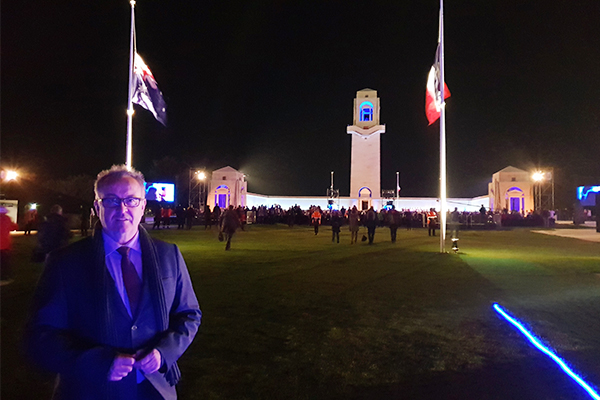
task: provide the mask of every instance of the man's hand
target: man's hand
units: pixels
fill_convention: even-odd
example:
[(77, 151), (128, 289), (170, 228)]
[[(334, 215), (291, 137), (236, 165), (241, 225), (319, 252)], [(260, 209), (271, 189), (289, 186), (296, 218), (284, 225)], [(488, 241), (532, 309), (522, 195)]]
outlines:
[(119, 381), (123, 378), (127, 376), (133, 369), (135, 361), (134, 356), (126, 354), (118, 354), (115, 358), (110, 369), (109, 374), (109, 381)]
[[(136, 353), (136, 360), (133, 366), (146, 374), (150, 374), (156, 372), (161, 366), (162, 362), (161, 355), (159, 351), (154, 348), (151, 352), (144, 356), (143, 355), (143, 351), (141, 350)], [(144, 358), (138, 358), (143, 357)]]

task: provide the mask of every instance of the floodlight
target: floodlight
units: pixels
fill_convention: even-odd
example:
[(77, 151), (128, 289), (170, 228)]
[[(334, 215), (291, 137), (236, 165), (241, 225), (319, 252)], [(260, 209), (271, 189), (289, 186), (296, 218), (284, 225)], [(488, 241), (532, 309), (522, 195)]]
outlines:
[(459, 238), (455, 238), (457, 237), (451, 239), (452, 241), (452, 249), (456, 254), (459, 250), (458, 245), (458, 242)]
[(5, 180), (8, 181), (16, 180), (19, 174), (16, 171), (12, 170), (7, 170), (5, 176)]
[(539, 182), (543, 180), (544, 180), (544, 173), (541, 171), (537, 171), (533, 173), (532, 178), (534, 181)]

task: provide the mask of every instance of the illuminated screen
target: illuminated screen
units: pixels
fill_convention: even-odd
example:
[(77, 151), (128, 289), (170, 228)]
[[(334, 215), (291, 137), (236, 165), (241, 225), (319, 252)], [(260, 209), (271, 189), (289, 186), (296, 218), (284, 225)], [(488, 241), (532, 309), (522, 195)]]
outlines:
[(582, 205), (587, 206), (595, 206), (595, 194), (600, 192), (600, 186), (581, 186), (577, 188), (577, 198), (581, 203)]
[(146, 200), (150, 200), (170, 202), (175, 202), (175, 185), (171, 183), (150, 183), (146, 182)]

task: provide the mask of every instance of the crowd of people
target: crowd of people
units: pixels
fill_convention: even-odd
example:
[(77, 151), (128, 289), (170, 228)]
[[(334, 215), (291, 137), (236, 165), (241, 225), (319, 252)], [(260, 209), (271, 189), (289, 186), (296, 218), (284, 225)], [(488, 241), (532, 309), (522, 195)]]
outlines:
[[(155, 202), (149, 205), (153, 218), (152, 229), (170, 229), (172, 224), (176, 223), (178, 229), (191, 229), (195, 225), (204, 225), (205, 230), (211, 229), (214, 224), (223, 232), (223, 221), (226, 211), (232, 210), (228, 220), (235, 214), (237, 228), (243, 229), (248, 224), (286, 224), (291, 227), (295, 225), (309, 225), (313, 227), (315, 235), (318, 235), (320, 226), (331, 226), (332, 232), (332, 241), (339, 242), (339, 234), (343, 226), (347, 225), (352, 233), (351, 242), (355, 244), (358, 240), (358, 228), (364, 225), (367, 229), (366, 239), (372, 244), (374, 231), (378, 227), (390, 227), (391, 240), (395, 241), (397, 228), (403, 227), (409, 230), (416, 228), (428, 228), (428, 234), (434, 237), (439, 226), (439, 213), (433, 209), (427, 210), (397, 210), (392, 206), (377, 210), (372, 207), (366, 210), (358, 210), (356, 206), (349, 209), (343, 207), (339, 210), (326, 208), (322, 209), (318, 206), (312, 206), (307, 209), (303, 209), (297, 205), (284, 210), (280, 205), (251, 207), (232, 206), (222, 209), (216, 204), (212, 209), (208, 204), (199, 210), (192, 206), (184, 207), (180, 204), (174, 207), (164, 202)], [(460, 212), (456, 209), (448, 214), (448, 228), (455, 231), (453, 227), (458, 225), (470, 228), (476, 225), (493, 224), (492, 213), (487, 211), (483, 206), (479, 212)], [(503, 217), (504, 221), (515, 216)]]
[[(358, 215), (358, 219), (365, 224), (367, 214), (371, 211), (372, 220), (376, 221), (374, 225), (380, 227), (389, 225), (387, 218), (391, 215), (398, 214), (395, 218), (396, 222), (394, 225), (404, 227), (408, 229), (428, 227), (430, 221), (435, 221), (439, 226), (439, 212), (434, 211), (434, 218), (430, 214), (433, 210), (410, 210), (406, 209), (396, 210), (392, 207), (376, 210), (372, 207), (366, 210), (358, 210), (355, 206), (349, 209), (343, 207), (339, 210), (331, 209), (323, 209), (317, 206), (312, 206), (308, 209), (302, 209), (298, 206), (293, 206), (286, 210), (277, 205), (269, 207), (264, 206), (237, 208), (239, 215), (245, 214), (248, 220), (255, 224), (275, 224), (279, 223), (292, 225), (313, 225), (315, 219), (320, 219), (320, 225), (331, 225), (332, 218), (341, 217), (340, 225), (350, 224), (351, 214), (354, 210)], [(457, 211), (460, 224), (470, 226), (491, 221), (491, 213), (486, 211), (482, 214), (478, 212), (461, 212)]]
[[(376, 211), (373, 207), (366, 210), (359, 211), (356, 206), (349, 209), (343, 207), (339, 210), (326, 208), (322, 209), (318, 206), (312, 206), (308, 209), (303, 209), (297, 205), (286, 210), (277, 205), (273, 206), (244, 207), (231, 205), (223, 210), (218, 204), (212, 208), (207, 204), (200, 211), (191, 206), (185, 208), (181, 204), (174, 208), (166, 203), (160, 201), (149, 205), (153, 218), (152, 229), (170, 229), (172, 222), (176, 221), (178, 229), (190, 229), (195, 225), (204, 225), (205, 230), (211, 229), (213, 225), (217, 226), (226, 245), (226, 250), (231, 249), (231, 238), (238, 228), (245, 229), (246, 224), (286, 224), (290, 227), (297, 225), (313, 226), (315, 236), (318, 235), (321, 226), (331, 227), (332, 237), (332, 242), (339, 243), (339, 238), (342, 227), (347, 226), (351, 233), (351, 244), (358, 243), (358, 233), (361, 226), (366, 227), (366, 234), (361, 240), (373, 244), (376, 228), (385, 226), (389, 228), (391, 241), (395, 243), (397, 228), (404, 227), (409, 230), (414, 228), (423, 227), (429, 227), (429, 234), (434, 236), (438, 223), (438, 215), (433, 209), (428, 211), (396, 210), (392, 207)], [(462, 216), (466, 213), (461, 213), (461, 224)]]
[[(351, 234), (351, 245), (361, 240), (373, 244), (376, 228), (388, 227), (390, 231), (390, 240), (395, 243), (399, 227), (408, 230), (416, 228), (427, 228), (428, 236), (435, 236), (440, 224), (439, 212), (434, 209), (426, 210), (396, 210), (392, 205), (376, 211), (372, 206), (366, 210), (358, 210), (356, 206), (347, 209), (343, 207), (339, 210), (312, 206), (306, 210), (297, 205), (284, 210), (280, 205), (251, 207), (232, 206), (222, 209), (216, 204), (212, 209), (208, 204), (199, 210), (193, 206), (184, 207), (180, 204), (174, 207), (170, 203), (154, 201), (148, 203), (149, 215), (153, 216), (152, 229), (170, 229), (172, 224), (176, 223), (178, 229), (191, 229), (196, 225), (204, 225), (205, 230), (211, 229), (213, 225), (217, 227), (226, 244), (226, 250), (231, 249), (231, 239), (238, 228), (244, 230), (247, 224), (286, 224), (290, 227), (296, 225), (313, 226), (315, 236), (326, 226), (331, 228), (332, 242), (339, 243), (340, 232), (346, 225)], [(551, 224), (554, 217), (553, 212), (524, 214), (505, 210), (501, 212), (491, 212), (482, 205), (479, 212), (461, 212), (456, 208), (447, 214), (447, 229), (451, 237), (457, 237), (459, 229), (488, 228), (496, 225), (505, 226), (541, 226)], [(58, 205), (53, 205), (49, 214), (39, 220), (36, 210), (26, 212), (25, 221), (25, 235), (30, 234), (32, 228), (38, 230), (38, 243), (31, 258), (35, 261), (42, 262), (48, 253), (67, 244), (72, 234), (67, 225), (67, 218), (62, 215), (62, 208)], [(90, 228), (94, 228), (98, 220), (96, 213), (83, 207), (81, 214), (81, 236), (87, 236)], [(3, 244), (3, 281), (10, 280), (9, 239), (4, 239)], [(364, 226), (367, 232), (359, 238), (359, 231)]]
[(153, 224), (152, 229), (162, 229), (160, 228), (170, 229), (173, 217), (177, 225), (177, 229), (191, 229), (194, 224), (198, 214), (198, 210), (191, 205), (185, 209), (181, 204), (173, 208), (172, 206), (165, 202), (152, 201), (148, 203), (148, 208), (150, 208), (153, 218)]
[[(343, 207), (339, 210), (312, 206), (306, 210), (296, 205), (286, 210), (279, 206), (238, 207), (230, 206), (224, 211), (216, 204), (212, 210), (207, 204), (200, 214), (193, 213), (193, 217), (196, 221), (189, 224), (204, 224), (205, 229), (210, 229), (213, 224), (217, 226), (227, 239), (226, 250), (230, 249), (231, 237), (237, 228), (244, 229), (245, 224), (286, 224), (290, 227), (297, 225), (313, 226), (314, 235), (318, 235), (323, 226), (331, 227), (332, 242), (339, 243), (339, 235), (343, 227), (347, 225), (351, 233), (351, 244), (358, 243), (358, 233), (361, 226), (366, 227), (366, 234), (360, 239), (370, 244), (374, 242), (375, 229), (387, 226), (390, 230), (390, 238), (392, 242), (396, 241), (397, 229), (402, 227), (408, 230), (415, 228), (428, 228), (428, 234), (434, 237), (439, 226), (439, 213), (433, 209), (427, 210), (397, 210), (392, 206), (377, 210), (372, 207), (366, 210), (359, 211), (355, 205), (350, 210)], [(453, 235), (457, 235), (460, 226), (471, 228), (476, 225), (482, 225), (493, 224), (492, 214), (483, 207), (479, 212), (459, 212), (456, 207), (453, 212), (448, 213), (448, 228)], [(171, 223), (167, 221), (166, 228)]]

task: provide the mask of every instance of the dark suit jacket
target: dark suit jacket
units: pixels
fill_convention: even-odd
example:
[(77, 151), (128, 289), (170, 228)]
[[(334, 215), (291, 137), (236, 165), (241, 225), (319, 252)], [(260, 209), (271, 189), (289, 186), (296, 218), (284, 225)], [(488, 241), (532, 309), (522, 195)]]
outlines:
[[(105, 265), (102, 237), (98, 229), (94, 237), (81, 240), (50, 255), (37, 288), (30, 320), (26, 328), (25, 347), (28, 356), (40, 366), (60, 375), (54, 398), (67, 399), (137, 399), (136, 369), (121, 381), (111, 382), (106, 379), (116, 353), (132, 354), (141, 349), (149, 351), (154, 348), (160, 351), (163, 363), (160, 370), (145, 377), (163, 397), (169, 399), (176, 399), (175, 382), (167, 371), (179, 373), (176, 362), (193, 340), (201, 321), (201, 313), (185, 263), (177, 246), (150, 238), (144, 229), (140, 227), (140, 243), (142, 247), (143, 281), (142, 297), (137, 314), (132, 319), (127, 312), (113, 280)], [(164, 308), (162, 319), (159, 311)]]

